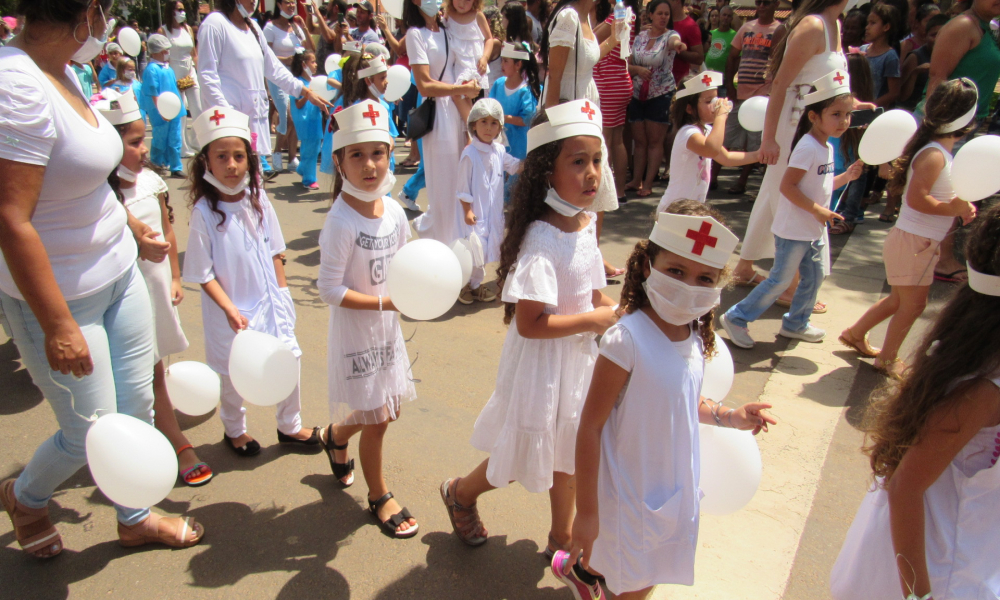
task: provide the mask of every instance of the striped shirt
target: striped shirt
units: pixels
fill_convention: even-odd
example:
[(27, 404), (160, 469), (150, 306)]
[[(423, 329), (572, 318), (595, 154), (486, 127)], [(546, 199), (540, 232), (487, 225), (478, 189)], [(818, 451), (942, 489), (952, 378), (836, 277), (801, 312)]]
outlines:
[(759, 95), (768, 95), (770, 90), (770, 82), (764, 80), (769, 59), (771, 55), (773, 35), (779, 24), (777, 20), (768, 25), (760, 25), (756, 19), (747, 22), (740, 28), (732, 42), (732, 47), (741, 53), (737, 77), (737, 99), (742, 100)]

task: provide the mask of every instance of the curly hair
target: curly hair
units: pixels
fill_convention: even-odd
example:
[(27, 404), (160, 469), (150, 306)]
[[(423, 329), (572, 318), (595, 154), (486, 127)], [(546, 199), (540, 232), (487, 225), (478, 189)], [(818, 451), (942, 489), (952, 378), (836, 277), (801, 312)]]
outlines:
[[(646, 282), (645, 267), (652, 264), (663, 248), (648, 240), (640, 240), (635, 246), (626, 263), (626, 273), (623, 283), (618, 310), (619, 314), (631, 314), (651, 304), (642, 283)], [(701, 202), (681, 199), (670, 204), (665, 212), (672, 214), (711, 217), (727, 227), (724, 217), (720, 212)], [(703, 357), (709, 359), (716, 355), (714, 320), (715, 308), (698, 319), (698, 331), (703, 343)], [(729, 266), (722, 270), (721, 282), (728, 281), (730, 274)]]
[[(221, 199), (220, 192), (213, 186), (204, 180), (204, 176), (208, 170), (208, 158), (207, 154), (212, 144), (210, 143), (200, 150), (196, 156), (191, 160), (189, 167), (189, 176), (190, 190), (188, 194), (188, 205), (192, 210), (200, 198), (204, 198), (209, 204), (211, 211), (221, 218), (216, 228), (221, 231), (226, 219), (226, 214), (217, 207)], [(248, 170), (250, 181), (246, 191), (251, 205), (258, 216), (259, 222), (263, 224), (264, 213), (260, 200), (262, 189), (259, 160), (256, 153), (252, 149), (249, 141), (243, 140), (247, 156)]]
[[(996, 333), (1000, 328), (1000, 297), (977, 293), (966, 285), (959, 288), (939, 314), (915, 352), (916, 359), (900, 384), (877, 391), (865, 422), (866, 444), (864, 451), (869, 457), (874, 477), (881, 477), (888, 483), (909, 447), (919, 443), (931, 416), (945, 409), (954, 409), (964, 398), (961, 392), (974, 384), (974, 378), (993, 376), (1000, 368), (1000, 350), (996, 343)], [(975, 220), (965, 249), (969, 267), (986, 274), (1000, 275), (1000, 205), (996, 205)]]
[[(918, 129), (908, 142), (901, 157), (892, 162), (895, 173), (888, 185), (889, 192), (895, 195), (902, 195), (907, 182), (909, 167), (915, 155), (935, 137), (938, 137), (936, 133), (941, 127), (965, 114), (977, 104), (976, 85), (967, 77), (943, 82), (930, 94), (925, 105), (925, 116)], [(970, 131), (975, 119), (968, 125), (947, 135), (957, 138), (963, 137)]]

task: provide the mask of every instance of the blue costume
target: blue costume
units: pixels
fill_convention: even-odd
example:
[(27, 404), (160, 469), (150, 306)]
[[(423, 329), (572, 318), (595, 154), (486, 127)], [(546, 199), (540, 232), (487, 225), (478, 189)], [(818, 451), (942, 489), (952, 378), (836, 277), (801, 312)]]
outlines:
[[(424, 164), (422, 157), (416, 170), (412, 176), (407, 181), (402, 190), (404, 194), (415, 202), (421, 189), (426, 187)], [(417, 144), (421, 157), (423, 156), (422, 139), (410, 141)], [(417, 93), (417, 106), (422, 102), (422, 97)], [(415, 81), (411, 71), (411, 84), (416, 87)], [(408, 114), (404, 116), (408, 119)]]
[(108, 86), (109, 82), (115, 80), (117, 76), (116, 69), (109, 61), (105, 63), (99, 72), (98, 77), (100, 89), (102, 89)]
[[(141, 88), (142, 98), (140, 105), (144, 107), (152, 126), (152, 146), (150, 160), (156, 166), (165, 167), (172, 172), (183, 172), (183, 166), (181, 159), (182, 135), (180, 114), (184, 114), (183, 97), (178, 88), (175, 74), (169, 66), (152, 60), (145, 69)], [(154, 99), (166, 92), (172, 92), (182, 101), (181, 113), (170, 121), (164, 120), (157, 109)]]
[[(301, 143), (299, 165), (295, 172), (302, 177), (302, 184), (307, 187), (317, 182), (317, 160), (323, 140), (323, 116), (319, 108), (309, 102), (305, 102), (302, 108), (297, 108), (297, 103), (302, 97), (292, 99), (290, 109), (291, 117), (294, 124), (295, 130)], [(303, 90), (309, 87), (309, 80), (305, 77), (299, 77), (304, 84)]]
[[(334, 120), (331, 116), (323, 135), (321, 154), (320, 172), (329, 175), (333, 178), (334, 172), (332, 157), (333, 132), (332, 128)], [(331, 111), (331, 115), (339, 108), (343, 108), (343, 97), (339, 93)], [(343, 82), (343, 71), (338, 69), (327, 77), (334, 79), (339, 82)]]
[[(525, 125), (521, 126), (508, 124), (503, 125), (508, 140), (509, 154), (520, 160), (525, 160), (527, 152), (527, 133), (538, 106), (538, 101), (533, 95), (530, 87), (525, 83), (511, 93), (506, 88), (505, 84), (507, 77), (503, 76), (497, 79), (491, 87), (489, 97), (498, 101), (502, 105), (504, 115), (523, 118)], [(518, 175), (509, 175), (506, 180), (504, 188), (504, 199), (505, 203), (509, 202), (512, 189)]]

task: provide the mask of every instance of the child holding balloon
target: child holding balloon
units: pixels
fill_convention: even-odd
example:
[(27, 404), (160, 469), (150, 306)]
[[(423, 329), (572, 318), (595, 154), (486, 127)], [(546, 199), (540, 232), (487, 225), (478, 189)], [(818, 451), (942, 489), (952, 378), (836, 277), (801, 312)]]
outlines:
[(713, 159), (725, 166), (740, 166), (758, 162), (758, 151), (746, 152), (730, 152), (722, 145), (728, 116), (732, 108), (731, 101), (718, 97), (718, 89), (723, 83), (723, 75), (712, 70), (689, 76), (684, 82), (684, 88), (676, 91), (671, 108), (671, 119), (675, 133), (670, 160), (670, 180), (656, 211), (662, 212), (675, 201), (681, 199), (690, 199), (702, 202), (706, 200), (710, 182)]
[(722, 407), (721, 399), (701, 396), (705, 360), (717, 355), (717, 339), (713, 329), (714, 309), (730, 274), (726, 264), (739, 239), (721, 223), (721, 214), (696, 200), (677, 201), (660, 214), (648, 240), (638, 242), (629, 259), (619, 309), (622, 318), (604, 334), (576, 440), (577, 512), (572, 531), (572, 552), (557, 551), (551, 561), (554, 575), (572, 588), (578, 599), (602, 597), (595, 573), (601, 573), (617, 599), (645, 599), (654, 584), (692, 584), (699, 511), (699, 423), (758, 432), (777, 422), (764, 411), (770, 404), (749, 403), (735, 409)]
[[(323, 116), (321, 110), (303, 97), (292, 98), (290, 112), (296, 134), (301, 144), (299, 152), (299, 164), (295, 172), (302, 177), (302, 186), (311, 190), (319, 190), (316, 173), (317, 164), (323, 139)], [(290, 71), (304, 83), (304, 89), (309, 87), (312, 76), (317, 70), (316, 55), (312, 52), (299, 47), (292, 59)]]
[(1000, 597), (997, 557), (1000, 553), (996, 532), (1000, 524), (1000, 465), (1000, 349), (995, 341), (1000, 320), (1000, 207), (994, 206), (975, 220), (965, 251), (969, 273), (968, 285), (961, 286), (942, 310), (916, 350), (915, 361), (902, 384), (885, 388), (870, 404), (865, 450), (875, 479), (858, 510), (831, 574), (831, 596), (837, 600), (955, 599)]
[[(244, 401), (229, 375), (229, 358), (236, 333), (245, 329), (262, 332), (275, 337), (288, 346), (297, 357), (302, 356), (294, 334), (295, 308), (285, 278), (283, 253), (285, 246), (277, 216), (263, 189), (257, 154), (252, 150), (248, 116), (228, 107), (214, 106), (198, 116), (193, 125), (201, 149), (191, 162), (189, 205), (191, 209), (190, 230), (183, 271), (183, 280), (202, 286), (201, 302), (207, 364), (220, 375), (222, 383), (220, 416), (225, 428), (223, 442), (242, 458), (259, 454), (260, 444), (247, 434)], [(318, 445), (320, 428), (302, 429), (300, 388), (297, 384), (291, 394), (277, 404), (278, 441), (289, 444)]]
[(545, 110), (528, 133), (527, 156), (514, 191), (497, 273), (505, 307), (505, 324), (510, 325), (503, 347), (494, 393), (477, 419), (471, 445), (491, 455), (468, 475), (445, 480), (439, 489), (457, 537), (470, 546), (485, 544), (488, 534), (478, 514), (477, 499), (483, 494), (517, 480), (531, 493), (549, 492), (552, 519), (547, 553), (569, 548), (574, 501), (573, 476), (577, 425), (597, 351), (594, 338), (616, 322), (612, 301), (599, 290), (606, 285), (603, 259), (596, 242), (596, 214), (583, 210), (592, 204), (602, 179), (602, 132), (599, 108), (584, 100), (575, 100)]
[[(185, 109), (173, 70), (169, 65), (169, 50), (172, 43), (162, 34), (153, 34), (148, 37), (149, 62), (143, 74), (142, 95), (144, 108), (152, 126), (152, 144), (151, 161), (154, 166), (168, 170), (175, 177), (184, 177), (181, 159), (182, 136), (180, 115)], [(165, 118), (163, 114), (169, 114), (169, 108), (164, 105), (162, 114), (160, 105), (164, 93), (170, 93), (179, 105), (179, 111), (170, 118)]]
[[(924, 311), (935, 267), (940, 257), (941, 242), (953, 226), (956, 216), (967, 223), (975, 217), (975, 206), (955, 196), (951, 181), (952, 152), (955, 144), (967, 134), (973, 124), (978, 96), (975, 84), (964, 78), (949, 81), (937, 87), (926, 102), (924, 119), (916, 133), (909, 140), (901, 158), (896, 161), (896, 173), (889, 185), (890, 193), (904, 195), (900, 215), (884, 242), (883, 255), (887, 279), (891, 287), (890, 295), (878, 301), (855, 323), (842, 332), (839, 341), (866, 357), (875, 357), (874, 367), (889, 377), (901, 379), (907, 366), (898, 358), (898, 353), (911, 327)], [(885, 319), (890, 319), (882, 349), (874, 348), (867, 341), (868, 332)]]
[(360, 461), (368, 489), (369, 511), (389, 534), (399, 539), (415, 536), (419, 525), (406, 508), (401, 508), (388, 489), (383, 474), (382, 443), (389, 424), (398, 418), (402, 402), (416, 399), (416, 390), (409, 376), (409, 362), (396, 310), (388, 293), (386, 278), (388, 264), (411, 235), (404, 210), (387, 196), (396, 180), (388, 168), (388, 156), (392, 149), (388, 113), (364, 101), (334, 114), (337, 127), (332, 144), (334, 165), (338, 174), (335, 184), (335, 201), (328, 213), (319, 238), (321, 259), (317, 286), (322, 299), (331, 305), (328, 342), (328, 375), (330, 408), (344, 419), (327, 427), (322, 438), (334, 476), (346, 487), (354, 483), (354, 459), (348, 459), (348, 440), (360, 432)]

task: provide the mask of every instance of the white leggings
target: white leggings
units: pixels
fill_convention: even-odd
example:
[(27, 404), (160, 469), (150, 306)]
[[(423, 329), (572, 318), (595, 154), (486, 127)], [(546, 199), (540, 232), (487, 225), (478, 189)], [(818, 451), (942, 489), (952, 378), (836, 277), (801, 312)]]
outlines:
[[(233, 386), (229, 375), (220, 375), (222, 384), (221, 397), (220, 416), (224, 426), (226, 436), (233, 438), (239, 437), (247, 432), (245, 412), (243, 405), (244, 400)], [(301, 417), (300, 382), (288, 397), (276, 405), (276, 417), (278, 430), (287, 435), (293, 435), (301, 430)], [(299, 358), (299, 370), (301, 362)]]

